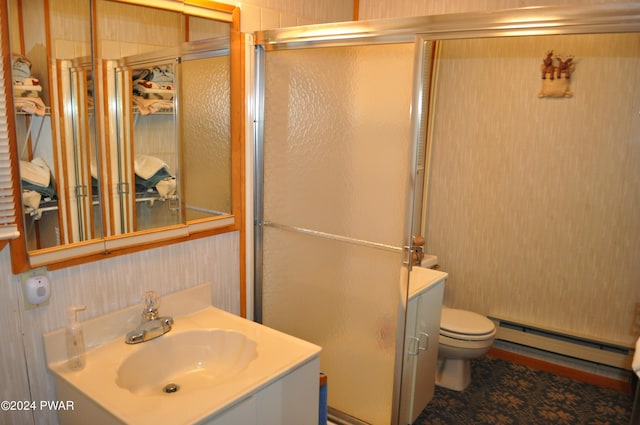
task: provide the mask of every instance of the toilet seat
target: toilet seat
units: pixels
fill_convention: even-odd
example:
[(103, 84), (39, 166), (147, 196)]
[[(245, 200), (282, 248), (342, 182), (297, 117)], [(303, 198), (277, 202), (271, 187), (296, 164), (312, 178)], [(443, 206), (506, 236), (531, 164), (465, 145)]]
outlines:
[(496, 331), (494, 323), (486, 317), (477, 313), (465, 310), (443, 308), (441, 315), (440, 334), (447, 337), (460, 340), (475, 341), (485, 340), (491, 338), (495, 335)]

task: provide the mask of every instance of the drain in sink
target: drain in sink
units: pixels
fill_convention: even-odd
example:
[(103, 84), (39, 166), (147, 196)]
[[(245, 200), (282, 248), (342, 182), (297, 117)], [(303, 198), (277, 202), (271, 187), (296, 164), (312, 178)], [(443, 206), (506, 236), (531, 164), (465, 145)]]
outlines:
[(166, 385), (163, 388), (163, 392), (170, 394), (178, 391), (180, 387), (177, 384), (171, 383)]

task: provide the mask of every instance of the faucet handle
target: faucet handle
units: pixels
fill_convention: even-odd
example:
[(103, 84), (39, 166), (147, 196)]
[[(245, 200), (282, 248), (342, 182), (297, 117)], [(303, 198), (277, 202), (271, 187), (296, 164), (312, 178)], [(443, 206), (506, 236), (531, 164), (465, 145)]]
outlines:
[(160, 302), (158, 295), (155, 291), (147, 291), (143, 293), (144, 311), (145, 316), (155, 316), (158, 310)]
[(159, 307), (159, 302), (160, 304), (159, 298), (156, 292), (154, 291), (146, 291), (143, 295), (143, 300), (145, 305), (145, 309), (147, 310), (156, 309)]

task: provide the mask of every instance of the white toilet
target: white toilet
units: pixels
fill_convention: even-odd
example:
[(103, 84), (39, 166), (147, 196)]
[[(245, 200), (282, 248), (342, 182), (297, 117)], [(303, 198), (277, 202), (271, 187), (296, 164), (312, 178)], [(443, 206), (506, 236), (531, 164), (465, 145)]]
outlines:
[(496, 328), (493, 322), (485, 316), (470, 311), (448, 308), (443, 306), (442, 311), (440, 328), (438, 358), (438, 367), (436, 377), (436, 384), (442, 387), (458, 391), (464, 390), (470, 383), (471, 376), (470, 365), (470, 360), (480, 357), (488, 352), (494, 341), (496, 333)]

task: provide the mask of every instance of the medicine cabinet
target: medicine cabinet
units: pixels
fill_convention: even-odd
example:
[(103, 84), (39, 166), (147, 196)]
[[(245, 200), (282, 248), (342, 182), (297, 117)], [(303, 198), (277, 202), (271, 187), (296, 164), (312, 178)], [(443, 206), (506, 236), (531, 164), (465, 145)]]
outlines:
[(9, 36), (12, 58), (15, 140), (19, 157), (23, 214), (17, 214), (22, 237), (11, 242), (12, 269), (16, 273), (42, 266), (54, 269), (120, 254), (242, 228), (242, 170), (243, 166), (241, 138), (243, 109), (241, 43), (239, 28), (239, 8), (226, 4), (193, 0), (142, 3), (131, 0), (8, 0)]

